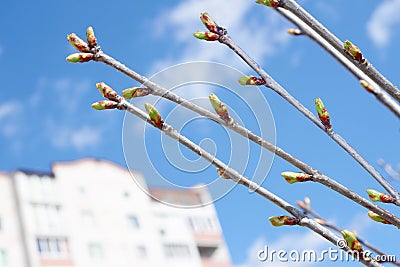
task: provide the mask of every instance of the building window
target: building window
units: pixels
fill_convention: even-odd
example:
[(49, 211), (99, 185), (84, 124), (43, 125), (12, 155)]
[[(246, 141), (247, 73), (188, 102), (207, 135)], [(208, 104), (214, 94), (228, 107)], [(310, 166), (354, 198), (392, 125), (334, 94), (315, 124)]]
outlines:
[(65, 238), (45, 237), (41, 237), (36, 239), (38, 253), (43, 257), (59, 258), (63, 258), (69, 256), (69, 247), (68, 240)]
[(169, 258), (187, 258), (191, 256), (189, 248), (189, 246), (185, 244), (164, 244), (164, 252), (166, 257)]
[(61, 208), (60, 205), (48, 204), (36, 203), (32, 203), (36, 225), (38, 229), (49, 228), (53, 229), (60, 226), (61, 220), (60, 216), (60, 212)]
[(136, 247), (136, 254), (138, 258), (143, 259), (147, 257), (147, 250), (145, 246), (141, 245), (140, 245)]
[(2, 266), (0, 267), (7, 266), (8, 262), (7, 254), (5, 250), (1, 249), (0, 250), (0, 266)]
[(208, 217), (204, 217), (197, 216), (193, 217), (190, 217), (189, 220), (189, 224), (191, 228), (194, 232), (201, 233), (214, 233), (216, 232), (216, 228), (214, 223), (212, 219)]
[(90, 257), (93, 259), (102, 259), (104, 256), (103, 248), (101, 244), (97, 243), (91, 243), (88, 245), (89, 253)]
[(138, 217), (134, 215), (130, 215), (129, 217), (128, 215), (128, 220), (131, 227), (134, 228), (139, 228), (140, 226), (139, 222)]
[(82, 210), (81, 213), (82, 223), (86, 226), (93, 226), (94, 224), (94, 216), (92, 211), (90, 210)]

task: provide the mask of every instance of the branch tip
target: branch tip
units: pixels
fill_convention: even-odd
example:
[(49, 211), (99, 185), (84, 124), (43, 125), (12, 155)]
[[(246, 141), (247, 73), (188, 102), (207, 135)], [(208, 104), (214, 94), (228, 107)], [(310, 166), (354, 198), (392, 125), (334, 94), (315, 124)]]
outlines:
[(97, 45), (97, 40), (95, 35), (94, 32), (93, 28), (90, 26), (89, 26), (86, 31), (86, 38), (88, 43), (90, 47), (96, 47)]
[(67, 37), (68, 42), (76, 49), (81, 52), (89, 52), (90, 50), (89, 45), (75, 34), (76, 33), (70, 33), (72, 34), (68, 34)]
[(96, 102), (91, 105), (93, 109), (100, 110), (113, 109), (117, 108), (118, 104), (117, 102), (109, 100), (104, 100)]
[(110, 100), (118, 102), (118, 94), (109, 86), (103, 82), (99, 82), (101, 83), (97, 83), (96, 86), (97, 88), (103, 96), (104, 97)]
[(201, 40), (210, 41), (215, 41), (219, 39), (220, 35), (212, 32), (200, 31), (198, 31), (194, 33), (193, 36)]

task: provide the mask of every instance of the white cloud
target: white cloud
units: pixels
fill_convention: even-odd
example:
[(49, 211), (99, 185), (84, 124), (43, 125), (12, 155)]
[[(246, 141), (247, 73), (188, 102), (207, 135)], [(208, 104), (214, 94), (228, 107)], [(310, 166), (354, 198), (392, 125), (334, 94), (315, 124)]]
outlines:
[(101, 140), (101, 132), (97, 129), (86, 126), (84, 126), (79, 129), (61, 129), (53, 132), (52, 137), (51, 135), (53, 145), (60, 148), (65, 148), (72, 147), (79, 150), (82, 150), (89, 147), (93, 147), (99, 144)]
[(287, 26), (286, 21), (274, 12), (252, 2), (245, 0), (233, 0), (229, 2), (229, 5), (235, 8), (221, 8), (221, 2), (213, 0), (198, 1), (194, 0), (183, 1), (178, 5), (164, 12), (160, 17), (156, 19), (156, 35), (161, 35), (168, 36), (174, 44), (182, 46), (179, 56), (174, 55), (160, 60), (155, 63), (154, 69), (158, 70), (182, 62), (199, 60), (210, 61), (220, 61), (226, 64), (238, 67), (244, 66), (244, 63), (238, 64), (240, 61), (237, 56), (224, 45), (217, 43), (208, 43), (194, 39), (193, 34), (196, 30), (205, 30), (199, 18), (200, 13), (206, 11), (222, 26), (227, 28), (229, 33), (235, 41), (257, 61), (261, 64), (265, 56), (272, 55), (282, 47), (290, 39), (286, 32)]
[(20, 115), (23, 109), (21, 104), (17, 102), (6, 102), (8, 103), (0, 104), (0, 131), (4, 136), (11, 137), (19, 130), (19, 122), (18, 118)]
[(400, 0), (388, 0), (381, 3), (372, 15), (367, 25), (368, 34), (376, 46), (384, 47), (387, 46), (391, 39), (394, 32), (393, 32), (396, 28), (395, 26), (400, 23), (400, 16), (398, 15), (400, 11)]

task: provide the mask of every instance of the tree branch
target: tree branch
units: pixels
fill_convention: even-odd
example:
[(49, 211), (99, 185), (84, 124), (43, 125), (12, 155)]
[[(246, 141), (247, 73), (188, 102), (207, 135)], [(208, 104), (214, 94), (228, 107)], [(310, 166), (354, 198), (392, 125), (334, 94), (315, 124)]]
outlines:
[[(299, 210), (276, 195), (252, 181), (235, 170), (226, 165), (217, 158), (191, 141), (167, 124), (163, 123), (159, 129), (168, 136), (172, 138), (188, 148), (198, 155), (212, 164), (216, 167), (223, 170), (229, 177), (229, 178), (238, 183), (257, 193), (268, 200), (286, 211), (295, 217), (300, 220), (299, 225), (306, 227), (325, 238), (333, 244), (337, 246), (342, 239), (334, 234), (326, 228), (306, 216)], [(130, 103), (121, 98), (117, 108), (125, 110), (154, 126), (147, 114)], [(366, 266), (382, 266), (371, 258), (361, 257), (358, 260)], [(347, 247), (340, 248), (347, 253), (351, 253), (351, 249)]]
[(94, 56), (94, 60), (107, 64), (118, 70), (152, 90), (154, 94), (165, 98), (183, 106), (228, 128), (256, 143), (290, 163), (305, 172), (313, 176), (314, 180), (328, 187), (352, 200), (356, 203), (376, 213), (399, 228), (400, 228), (400, 219), (391, 214), (387, 211), (381, 208), (347, 188), (324, 175), (305, 163), (259, 136), (240, 125), (236, 123), (228, 123), (209, 111), (177, 95), (154, 83), (103, 52), (99, 50)]
[(276, 11), (294, 24), (301, 30), (301, 34), (306, 36), (313, 40), (334, 58), (340, 63), (351, 73), (359, 80), (363, 80), (372, 86), (372, 90), (368, 91), (375, 96), (377, 100), (387, 107), (394, 115), (400, 118), (400, 105), (393, 99), (363, 72), (356, 66), (352, 63), (354, 60), (351, 61), (342, 54), (335, 49), (324, 39), (314, 31), (306, 24), (296, 16), (292, 13), (282, 8), (275, 8)]
[(392, 197), (396, 199), (395, 205), (400, 206), (400, 193), (370, 164), (349, 144), (338, 134), (331, 129), (326, 128), (315, 115), (304, 106), (269, 75), (245, 52), (227, 35), (221, 35), (218, 41), (226, 45), (248, 64), (254, 71), (258, 73), (265, 82), (265, 86), (271, 89), (277, 93), (287, 101), (329, 136), (352, 157), (377, 181), (382, 185)]
[[(298, 206), (302, 209), (305, 214), (309, 214), (313, 216), (315, 218), (319, 220), (321, 220), (317, 222), (339, 233), (341, 233), (343, 229), (342, 229), (335, 225), (329, 222), (320, 215), (315, 211), (312, 209), (310, 203), (304, 203), (307, 201), (298, 201)], [(370, 249), (376, 253), (381, 256), (383, 255), (387, 255), (389, 254), (385, 253), (379, 249), (362, 239), (357, 236), (358, 241), (364, 246)], [(400, 266), (400, 262), (396, 261), (392, 261), (394, 262), (387, 262), (398, 266)]]
[(343, 46), (343, 42), (341, 41), (318, 21), (293, 0), (280, 0), (280, 7), (290, 11), (294, 14), (301, 20), (310, 27), (323, 38), (339, 52), (349, 60), (362, 71), (371, 79), (377, 83), (380, 87), (393, 97), (396, 101), (400, 102), (400, 92), (398, 88), (394, 85), (376, 69), (374, 67), (370, 62), (362, 63), (355, 60), (350, 56), (344, 52)]

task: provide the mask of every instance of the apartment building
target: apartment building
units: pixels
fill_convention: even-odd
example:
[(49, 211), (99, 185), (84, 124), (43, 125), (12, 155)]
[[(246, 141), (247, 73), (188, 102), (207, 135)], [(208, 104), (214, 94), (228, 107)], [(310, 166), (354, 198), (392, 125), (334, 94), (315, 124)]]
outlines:
[[(79, 161), (54, 163), (50, 172), (19, 170), (9, 173), (0, 173), (0, 266), (14, 267), (69, 266), (92, 267), (114, 266), (118, 267), (133, 266), (208, 266), (225, 267), (230, 266), (229, 255), (214, 206), (210, 205), (200, 208), (183, 209), (168, 206), (148, 196), (133, 182), (128, 170), (111, 162), (94, 159), (83, 159)], [(200, 205), (210, 199), (209, 193), (204, 189), (176, 190), (150, 188), (150, 193), (160, 200), (173, 197), (184, 205), (196, 203)], [(135, 173), (135, 179), (146, 189), (146, 182), (140, 173)]]

